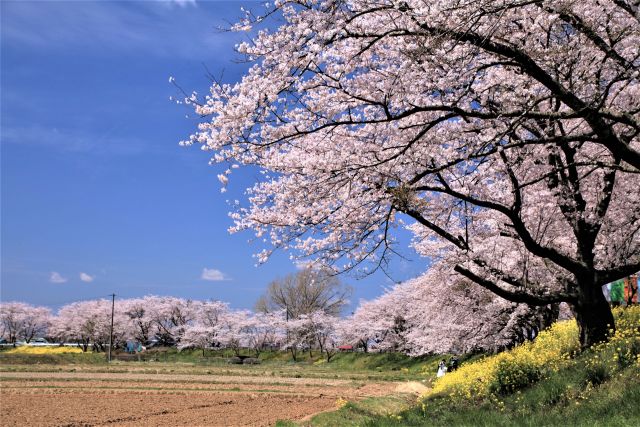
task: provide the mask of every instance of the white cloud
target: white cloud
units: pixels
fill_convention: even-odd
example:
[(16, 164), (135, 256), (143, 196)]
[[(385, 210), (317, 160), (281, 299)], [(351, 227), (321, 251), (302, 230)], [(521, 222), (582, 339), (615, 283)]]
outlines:
[(60, 273), (53, 271), (52, 273), (51, 271), (50, 277), (49, 279), (51, 283), (63, 283), (67, 282), (68, 279), (63, 277)]
[(83, 272), (82, 271), (79, 275), (81, 281), (86, 282), (88, 283), (93, 281), (95, 277)]
[(201, 278), (202, 280), (213, 281), (222, 281), (227, 280), (224, 275), (220, 270), (214, 269), (203, 268), (202, 275), (201, 273)]
[(28, 127), (3, 127), (3, 143), (19, 144), (25, 146), (46, 147), (65, 152), (78, 153), (90, 153), (104, 155), (136, 155), (148, 149), (148, 143), (142, 139), (134, 138), (127, 138), (108, 136), (110, 129), (98, 129), (92, 133), (77, 129), (58, 129), (35, 124)]
[(197, 0), (158, 0), (164, 3), (171, 5), (175, 5), (174, 4), (181, 7), (193, 6), (197, 6), (196, 1)]

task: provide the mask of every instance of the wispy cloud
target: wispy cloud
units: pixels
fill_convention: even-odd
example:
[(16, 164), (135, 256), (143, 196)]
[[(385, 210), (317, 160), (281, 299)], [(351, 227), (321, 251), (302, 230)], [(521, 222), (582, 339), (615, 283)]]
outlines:
[(59, 284), (60, 283), (64, 283), (68, 281), (68, 279), (62, 276), (60, 273), (54, 271), (50, 273), (50, 277), (49, 280), (51, 283), (55, 283)]
[[(123, 2), (101, 1), (57, 2), (3, 2), (2, 33), (3, 45), (45, 49), (59, 49), (68, 52), (72, 48), (88, 50), (103, 55), (107, 52), (129, 53), (142, 52), (146, 55), (181, 57), (200, 59), (210, 55), (212, 49), (224, 48), (227, 52), (234, 43), (229, 41), (238, 36), (217, 31), (216, 26), (225, 24), (217, 19), (214, 9), (197, 8), (195, 0), (166, 0), (151, 2)], [(237, 9), (240, 17), (239, 3), (232, 7)]]
[(197, 6), (197, 4), (196, 0), (157, 0), (164, 4), (166, 4), (171, 7), (175, 5), (180, 7), (184, 7)]
[(228, 279), (225, 276), (220, 270), (204, 268), (202, 272), (201, 277), (202, 280), (213, 281), (223, 281)]
[(148, 148), (149, 143), (141, 139), (130, 137), (110, 136), (108, 131), (91, 133), (80, 129), (62, 129), (34, 124), (28, 127), (19, 127), (5, 126), (2, 131), (2, 143), (7, 143), (38, 147), (47, 147), (66, 152), (123, 155), (132, 155), (141, 153)]
[(83, 272), (80, 272), (79, 276), (81, 281), (88, 283), (89, 283), (93, 281), (95, 277)]

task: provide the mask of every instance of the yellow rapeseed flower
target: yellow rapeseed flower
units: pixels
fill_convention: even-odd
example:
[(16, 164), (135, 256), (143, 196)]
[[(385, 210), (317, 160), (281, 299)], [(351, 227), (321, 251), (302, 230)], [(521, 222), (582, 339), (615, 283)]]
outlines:
[(43, 355), (54, 354), (77, 353), (82, 353), (81, 349), (77, 347), (48, 346), (25, 346), (16, 347), (6, 351), (6, 353), (11, 354), (20, 354)]

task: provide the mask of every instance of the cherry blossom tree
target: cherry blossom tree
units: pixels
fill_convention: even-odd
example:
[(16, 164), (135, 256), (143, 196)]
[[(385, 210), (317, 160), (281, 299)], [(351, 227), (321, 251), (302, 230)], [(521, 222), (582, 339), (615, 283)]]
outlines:
[(285, 317), (283, 312), (276, 312), (264, 313), (258, 312), (248, 317), (245, 322), (242, 330), (248, 347), (254, 351), (257, 358), (264, 349), (277, 347), (282, 339), (281, 321)]
[(338, 332), (342, 330), (338, 325), (340, 321), (338, 317), (328, 314), (322, 310), (318, 310), (302, 316), (301, 320), (305, 323), (307, 329), (308, 343), (310, 347), (316, 344), (321, 354), (324, 353), (328, 363), (331, 359), (336, 353), (338, 344), (341, 338)]
[(352, 345), (355, 348), (360, 348), (365, 352), (369, 352), (369, 343), (377, 336), (390, 328), (390, 325), (381, 325), (373, 321), (372, 309), (375, 304), (375, 301), (360, 301), (359, 305), (352, 316), (346, 318), (341, 325), (341, 336), (344, 344)]
[(202, 355), (205, 356), (205, 349), (214, 347), (219, 344), (218, 336), (218, 332), (216, 328), (207, 326), (200, 324), (194, 324), (186, 326), (184, 333), (178, 345), (178, 349), (193, 348), (200, 348), (202, 351)]
[(218, 338), (222, 346), (233, 350), (237, 357), (238, 355), (239, 357), (241, 349), (249, 347), (249, 337), (246, 332), (251, 323), (251, 312), (244, 310), (239, 310), (227, 313), (222, 320), (219, 330)]
[(284, 331), (285, 338), (282, 342), (281, 349), (290, 351), (293, 361), (297, 361), (299, 352), (308, 349), (311, 353), (309, 329), (308, 319), (304, 315), (297, 318), (289, 319), (281, 319), (281, 326)]
[(6, 339), (10, 343), (15, 343), (17, 339), (18, 333), (21, 326), (22, 318), (22, 311), (23, 303), (15, 302), (4, 302), (0, 304), (0, 318), (2, 329), (2, 337)]
[(221, 323), (230, 310), (228, 303), (215, 300), (210, 300), (212, 301), (195, 302), (196, 309), (195, 318), (196, 322), (209, 327), (215, 327)]
[(436, 264), (426, 273), (419, 277), (397, 285), (375, 300), (362, 302), (352, 316), (344, 320), (344, 330), (341, 335), (344, 341), (367, 349), (370, 344), (380, 351), (401, 351), (411, 355), (498, 351), (535, 337), (539, 331), (548, 326), (558, 318), (559, 308), (557, 304), (535, 307), (523, 303), (517, 304), (504, 299), (470, 281), (455, 275), (447, 265)]
[(220, 346), (225, 338), (221, 336), (222, 329), (226, 327), (226, 323), (229, 319), (229, 308), (227, 302), (213, 301), (194, 302), (195, 309), (195, 313), (193, 321), (184, 325), (183, 333), (178, 346), (179, 349), (188, 348), (201, 348), (204, 356), (206, 347), (208, 348)]
[(22, 326), (19, 330), (18, 337), (28, 343), (34, 338), (47, 336), (49, 327), (52, 320), (52, 314), (50, 309), (46, 307), (40, 307), (27, 305), (23, 312)]
[(147, 343), (154, 336), (156, 332), (154, 319), (151, 316), (150, 302), (145, 298), (136, 298), (132, 299), (126, 299), (118, 302), (118, 309), (124, 313), (128, 317), (127, 328), (127, 338), (143, 343)]
[(345, 320), (342, 326), (342, 341), (363, 349), (367, 353), (372, 344), (379, 350), (399, 350), (404, 349), (402, 343), (404, 339), (395, 326), (404, 322), (404, 318), (399, 312), (399, 307), (403, 307), (402, 311), (406, 314), (405, 305), (410, 297), (405, 297), (405, 287), (398, 286), (393, 290), (372, 301), (361, 301), (354, 314)]
[(179, 342), (185, 330), (186, 326), (195, 319), (199, 308), (199, 304), (193, 301), (175, 297), (145, 296), (144, 302), (148, 308), (148, 317), (152, 319), (155, 332), (155, 337), (164, 345), (173, 345)]
[[(614, 320), (600, 286), (640, 270), (640, 207), (637, 190), (640, 184), (640, 28), (637, 2), (626, 0), (479, 0), (474, 2), (454, 0), (279, 0), (266, 14), (282, 16), (285, 22), (275, 30), (263, 29), (256, 38), (237, 47), (254, 64), (238, 84), (213, 83), (207, 98), (189, 97), (197, 113), (208, 118), (185, 144), (199, 143), (212, 154), (212, 162), (230, 165), (218, 178), (226, 186), (234, 168), (245, 164), (259, 167), (264, 179), (248, 190), (249, 205), (237, 204), (232, 231), (251, 229), (272, 244), (259, 255), (264, 262), (275, 249), (295, 250), (345, 270), (369, 261), (382, 267), (394, 250), (393, 229), (405, 218), (409, 218), (419, 253), (448, 260), (459, 275), (512, 302), (541, 306), (567, 301), (576, 315), (583, 348), (604, 339)], [(248, 16), (234, 28), (244, 30), (265, 19)]]
[[(86, 353), (90, 345), (95, 352), (105, 351), (108, 346), (111, 329), (111, 314), (112, 300), (101, 299), (71, 303), (62, 307), (53, 321), (50, 331), (51, 335), (60, 341), (76, 342)], [(113, 345), (117, 346), (126, 339), (127, 324), (130, 318), (122, 311), (118, 310), (114, 312)]]
[(18, 340), (23, 340), (28, 344), (33, 338), (46, 336), (52, 319), (51, 311), (45, 307), (38, 307), (19, 302), (4, 302), (0, 304), (0, 320), (1, 336), (6, 339), (8, 343), (14, 343)]
[(391, 293), (398, 293), (406, 314), (406, 330), (404, 336), (408, 353), (412, 355), (450, 353), (464, 353), (482, 351), (499, 351), (535, 337), (539, 331), (549, 326), (558, 318), (559, 310), (558, 303), (545, 306), (532, 306), (510, 302), (468, 280), (451, 274), (448, 268), (437, 265), (420, 277), (396, 286)]

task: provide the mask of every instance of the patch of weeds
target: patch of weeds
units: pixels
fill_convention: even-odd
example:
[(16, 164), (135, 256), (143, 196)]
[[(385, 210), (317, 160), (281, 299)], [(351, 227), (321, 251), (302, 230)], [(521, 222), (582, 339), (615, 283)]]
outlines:
[(607, 366), (603, 363), (591, 363), (586, 365), (585, 372), (585, 378), (586, 382), (594, 386), (597, 386), (604, 383), (610, 379), (611, 379), (611, 375)]

